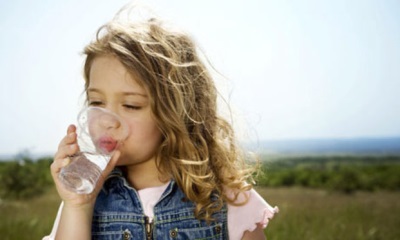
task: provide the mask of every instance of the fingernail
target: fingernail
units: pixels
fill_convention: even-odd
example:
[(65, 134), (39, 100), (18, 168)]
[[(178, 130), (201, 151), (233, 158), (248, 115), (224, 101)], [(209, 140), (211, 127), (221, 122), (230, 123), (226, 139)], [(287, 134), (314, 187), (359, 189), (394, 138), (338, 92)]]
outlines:
[(64, 159), (63, 160), (62, 165), (63, 167), (67, 166), (70, 162), (70, 158), (68, 157)]

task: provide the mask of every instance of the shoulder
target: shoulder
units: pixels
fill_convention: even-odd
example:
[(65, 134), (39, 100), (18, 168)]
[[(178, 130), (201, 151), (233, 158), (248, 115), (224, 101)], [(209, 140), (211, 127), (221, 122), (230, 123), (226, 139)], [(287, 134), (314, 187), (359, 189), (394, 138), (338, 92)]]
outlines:
[(280, 210), (276, 207), (273, 207), (266, 202), (263, 197), (258, 194), (253, 188), (251, 190), (241, 193), (238, 198), (237, 202), (243, 202), (243, 200), (248, 199), (248, 201), (243, 205), (238, 206), (234, 205), (228, 204), (228, 229), (231, 239), (241, 239), (245, 232), (253, 232), (258, 229), (264, 229), (268, 224), (269, 220), (273, 218), (274, 214)]

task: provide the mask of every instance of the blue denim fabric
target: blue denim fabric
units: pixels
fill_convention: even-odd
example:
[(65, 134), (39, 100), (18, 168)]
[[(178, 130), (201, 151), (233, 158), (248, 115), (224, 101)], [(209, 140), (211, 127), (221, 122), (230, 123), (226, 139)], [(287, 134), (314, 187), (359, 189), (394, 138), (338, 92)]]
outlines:
[(152, 224), (151, 236), (146, 235), (146, 230), (150, 225), (145, 222), (149, 220), (145, 215), (137, 192), (127, 184), (120, 171), (114, 171), (106, 182), (96, 201), (92, 224), (92, 239), (140, 239), (144, 240), (149, 239), (158, 239), (162, 240), (167, 239), (177, 240), (186, 239), (228, 239), (227, 216), (226, 206), (212, 217), (217, 220), (207, 224), (205, 221), (196, 219), (194, 215), (195, 204), (191, 201), (185, 200), (185, 195), (174, 181), (171, 181), (154, 208), (154, 218)]

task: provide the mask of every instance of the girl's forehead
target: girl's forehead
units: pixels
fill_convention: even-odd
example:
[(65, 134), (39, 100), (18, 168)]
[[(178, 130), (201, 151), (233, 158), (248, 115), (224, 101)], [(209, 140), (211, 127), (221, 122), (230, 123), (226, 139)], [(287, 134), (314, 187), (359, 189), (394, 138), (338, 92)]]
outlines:
[(103, 56), (99, 57), (96, 57), (93, 62), (90, 71), (88, 90), (93, 89), (103, 90), (118, 91), (127, 91), (125, 92), (134, 91), (142, 94), (146, 94), (146, 90), (144, 87), (143, 81), (140, 79), (139, 75), (127, 70), (123, 64), (116, 58), (111, 56)]

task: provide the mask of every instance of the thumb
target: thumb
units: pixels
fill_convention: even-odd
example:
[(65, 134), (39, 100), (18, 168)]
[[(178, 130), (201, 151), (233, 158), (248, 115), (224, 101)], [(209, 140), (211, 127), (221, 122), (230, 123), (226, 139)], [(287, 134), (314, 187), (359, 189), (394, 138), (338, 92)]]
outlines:
[(115, 167), (121, 154), (119, 150), (116, 150), (112, 156), (109, 162), (106, 167), (102, 172), (100, 176), (99, 180), (96, 186), (96, 189), (99, 190), (101, 189), (104, 183), (108, 176)]
[(113, 154), (109, 162), (103, 172), (107, 174), (105, 175), (108, 176), (115, 167), (121, 154), (122, 153), (118, 150), (116, 150)]

